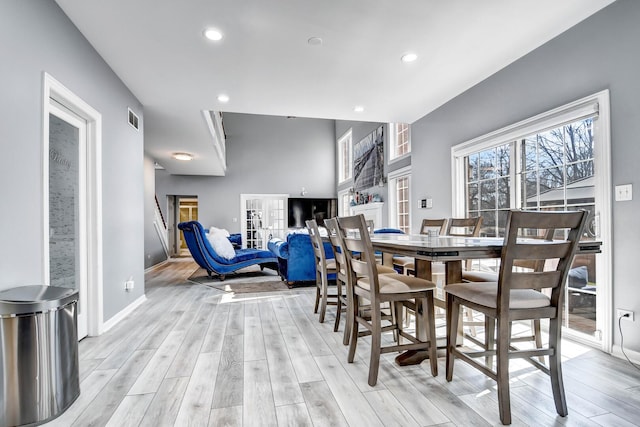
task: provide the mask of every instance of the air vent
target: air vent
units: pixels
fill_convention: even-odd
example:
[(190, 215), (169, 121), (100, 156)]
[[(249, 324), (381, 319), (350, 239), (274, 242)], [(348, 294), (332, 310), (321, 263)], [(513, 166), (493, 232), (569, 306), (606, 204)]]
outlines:
[(139, 118), (129, 107), (128, 110), (128, 121), (131, 126), (137, 130), (139, 130)]

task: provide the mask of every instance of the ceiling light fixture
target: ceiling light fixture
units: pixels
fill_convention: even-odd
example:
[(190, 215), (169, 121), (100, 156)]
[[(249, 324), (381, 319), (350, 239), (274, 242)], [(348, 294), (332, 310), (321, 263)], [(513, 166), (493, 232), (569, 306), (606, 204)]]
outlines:
[(228, 95), (224, 94), (220, 94), (219, 96), (218, 94), (217, 100), (222, 103), (227, 103), (229, 100), (230, 99)]
[(179, 153), (174, 153), (172, 156), (174, 159), (184, 161), (189, 161), (193, 159), (193, 155), (189, 153), (177, 152)]
[(414, 62), (417, 58), (417, 54), (413, 53), (406, 53), (401, 57), (401, 61), (405, 63), (407, 63)]
[(221, 32), (219, 30), (212, 28), (207, 28), (203, 33), (206, 38), (212, 41), (217, 41), (221, 40), (223, 36)]
[(312, 37), (308, 39), (308, 44), (314, 46), (318, 46), (323, 44), (323, 42), (322, 38), (318, 37)]
[(355, 111), (353, 112), (360, 113), (364, 111), (364, 107), (360, 105), (356, 105), (358, 106), (355, 106), (353, 110)]

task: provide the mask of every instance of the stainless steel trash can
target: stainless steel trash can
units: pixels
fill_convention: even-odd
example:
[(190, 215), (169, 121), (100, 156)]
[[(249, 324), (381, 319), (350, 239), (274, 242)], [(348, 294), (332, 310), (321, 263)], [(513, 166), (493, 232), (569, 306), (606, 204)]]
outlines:
[(80, 393), (79, 381), (77, 326), (77, 310), (78, 292), (72, 289), (50, 286), (35, 285), (12, 288), (0, 292), (0, 426), (5, 427), (29, 424), (35, 425), (43, 423), (57, 417), (73, 403)]

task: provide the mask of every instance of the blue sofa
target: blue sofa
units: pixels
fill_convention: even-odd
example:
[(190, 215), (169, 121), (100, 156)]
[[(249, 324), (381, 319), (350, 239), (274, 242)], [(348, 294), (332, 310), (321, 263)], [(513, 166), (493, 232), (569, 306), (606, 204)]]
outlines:
[[(268, 249), (277, 257), (278, 263), (278, 269), (281, 277), (290, 286), (300, 282), (316, 282), (316, 277), (315, 258), (309, 234), (302, 232), (290, 232), (285, 240), (278, 238), (272, 238), (268, 243)], [(325, 253), (328, 259), (334, 259), (334, 254), (332, 248), (329, 242), (324, 242)], [(329, 280), (335, 280), (335, 274), (329, 274)]]
[(277, 258), (269, 251), (254, 249), (235, 249), (235, 258), (227, 259), (217, 254), (211, 245), (201, 224), (196, 221), (178, 223), (178, 228), (182, 231), (187, 245), (194, 259), (199, 266), (206, 270), (210, 278), (215, 271), (221, 281), (225, 279), (226, 274), (232, 273), (242, 268), (254, 265), (258, 265), (262, 268), (267, 267), (275, 270), (277, 267)]

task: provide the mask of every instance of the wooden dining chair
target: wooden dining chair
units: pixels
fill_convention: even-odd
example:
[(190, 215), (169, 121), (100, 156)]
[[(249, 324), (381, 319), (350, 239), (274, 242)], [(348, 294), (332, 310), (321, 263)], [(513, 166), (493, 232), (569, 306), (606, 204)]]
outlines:
[[(368, 382), (373, 387), (377, 382), (380, 357), (381, 353), (410, 350), (428, 350), (432, 375), (437, 376), (437, 364), (433, 293), (435, 286), (432, 282), (414, 277), (398, 274), (378, 275), (378, 267), (368, 231), (362, 214), (356, 216), (346, 217), (338, 217), (338, 232), (342, 240), (347, 264), (350, 268), (351, 281), (353, 290), (350, 313), (353, 314), (348, 362), (353, 363), (359, 334), (359, 326), (365, 327), (366, 333), (371, 334), (371, 347)], [(415, 302), (417, 309), (423, 310), (426, 326), (417, 321), (414, 336), (403, 329), (402, 314), (405, 301)], [(383, 347), (382, 333), (393, 330), (398, 336), (408, 340), (407, 344), (394, 343)], [(382, 305), (388, 303), (393, 306), (395, 315), (389, 324), (383, 326), (380, 314)], [(361, 310), (363, 300), (367, 301), (368, 310)], [(358, 253), (360, 257), (353, 257), (354, 252)]]
[[(423, 219), (420, 230), (420, 234), (428, 235), (430, 231), (434, 231), (439, 235), (444, 235), (447, 228), (447, 219)], [(398, 255), (393, 257), (393, 266), (402, 274), (415, 274), (415, 259), (412, 257)]]
[[(454, 360), (458, 358), (478, 369), (497, 382), (498, 399), (500, 419), (503, 424), (511, 424), (509, 380), (509, 359), (514, 358), (523, 358), (550, 376), (556, 411), (561, 416), (566, 416), (568, 412), (564, 390), (561, 366), (561, 348), (562, 306), (567, 277), (587, 216), (587, 211), (569, 212), (510, 211), (507, 221), (505, 241), (502, 251), (498, 282), (493, 284), (471, 282), (450, 284), (446, 287), (447, 301), (447, 330), (446, 379), (451, 382), (453, 375)], [(469, 307), (484, 314), (487, 318), (484, 343), (479, 351), (467, 350), (457, 346), (457, 333), (458, 319), (461, 306)], [(549, 319), (548, 344), (542, 348), (518, 349), (512, 345), (511, 325), (514, 320)], [(550, 271), (521, 271), (514, 265), (520, 260), (555, 263), (556, 268)], [(539, 236), (551, 229), (558, 240), (524, 239), (518, 237), (531, 230), (538, 230)], [(487, 356), (496, 356), (496, 367), (486, 364)], [(548, 365), (543, 364), (535, 357), (548, 356)], [(478, 361), (477, 357), (485, 357), (485, 363)]]
[[(338, 332), (342, 312), (346, 312), (346, 318), (343, 336), (343, 344), (348, 346), (350, 337), (353, 315), (350, 311), (352, 296), (353, 292), (350, 274), (347, 274), (350, 270), (345, 258), (342, 240), (338, 231), (339, 226), (336, 218), (325, 219), (325, 225), (327, 228), (330, 242), (334, 253), (336, 264), (336, 279), (338, 300), (339, 306), (334, 325), (334, 332)], [(377, 265), (378, 274), (398, 274), (393, 268), (382, 265)], [(367, 227), (371, 232), (372, 230), (367, 223)]]
[(322, 239), (316, 220), (307, 220), (306, 225), (308, 229), (316, 263), (316, 298), (314, 308), (314, 314), (319, 312), (319, 322), (323, 324), (325, 316), (327, 305), (337, 305), (340, 312), (340, 305), (338, 301), (339, 294), (335, 293), (329, 293), (329, 275), (335, 275), (337, 271), (335, 259), (327, 259)]

